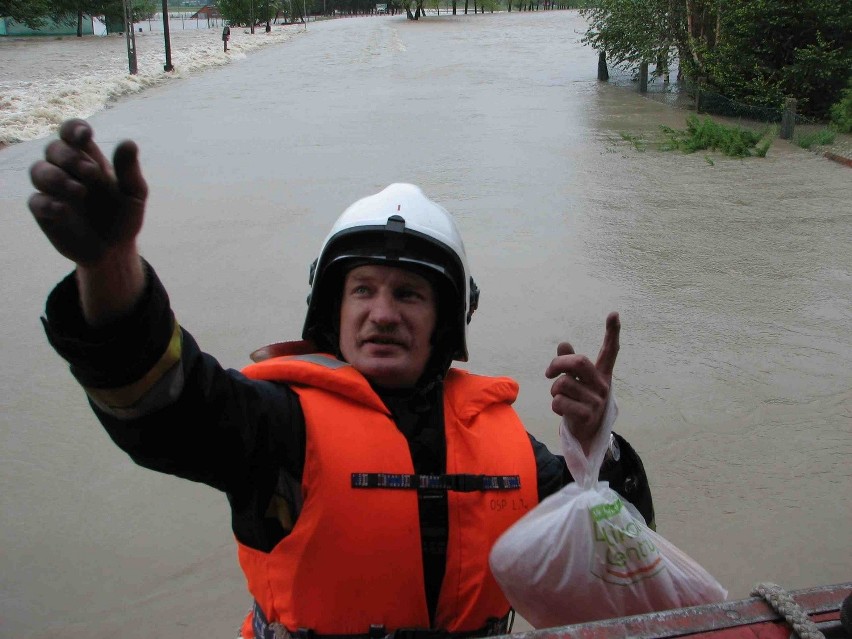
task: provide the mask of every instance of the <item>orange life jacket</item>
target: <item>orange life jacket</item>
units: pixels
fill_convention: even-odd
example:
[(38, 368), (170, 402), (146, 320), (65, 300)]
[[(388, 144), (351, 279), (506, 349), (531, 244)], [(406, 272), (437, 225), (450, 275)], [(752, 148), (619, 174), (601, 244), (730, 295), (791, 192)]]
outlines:
[[(407, 442), (394, 423), (391, 414), (364, 377), (351, 366), (323, 354), (274, 358), (249, 366), (243, 371), (248, 377), (286, 383), (298, 394), (306, 423), (306, 456), (301, 488), (304, 504), (292, 532), (268, 553), (239, 544), (239, 560), (255, 600), (268, 623), (280, 623), (289, 630), (308, 629), (319, 635), (366, 635), (374, 625), (388, 629), (429, 627), (422, 561), (417, 490), (395, 487), (406, 482), (417, 483)], [(456, 487), (448, 493), (449, 529), (446, 568), (436, 612), (435, 627), (452, 632), (481, 630), (489, 621), (506, 615), (510, 607), (490, 572), (487, 554), (500, 534), (537, 503), (536, 465), (529, 437), (511, 405), (517, 396), (518, 384), (509, 378), (489, 378), (451, 368), (444, 383), (444, 417), (446, 440), (446, 481), (455, 478)], [(247, 622), (244, 637), (253, 636)]]

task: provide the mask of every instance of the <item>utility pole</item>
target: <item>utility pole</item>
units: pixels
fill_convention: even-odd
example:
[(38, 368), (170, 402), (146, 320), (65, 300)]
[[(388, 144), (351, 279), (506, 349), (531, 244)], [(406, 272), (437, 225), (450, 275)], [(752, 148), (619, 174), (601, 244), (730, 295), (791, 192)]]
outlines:
[(165, 48), (165, 60), (164, 71), (169, 72), (173, 71), (174, 68), (171, 62), (170, 34), (169, 31), (168, 8), (168, 0), (162, 0), (162, 1), (164, 36)]
[(129, 5), (130, 0), (123, 0), (124, 18), (124, 25), (126, 37), (129, 69), (129, 75), (137, 75), (137, 61), (135, 45), (135, 37), (132, 10)]

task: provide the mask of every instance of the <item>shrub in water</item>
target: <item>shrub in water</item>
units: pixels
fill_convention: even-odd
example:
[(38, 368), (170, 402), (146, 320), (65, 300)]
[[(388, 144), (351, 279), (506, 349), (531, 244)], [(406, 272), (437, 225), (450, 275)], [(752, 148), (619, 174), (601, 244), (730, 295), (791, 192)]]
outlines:
[(802, 135), (796, 138), (796, 142), (801, 148), (808, 149), (815, 145), (825, 145), (832, 144), (836, 138), (836, 132), (829, 129), (824, 129), (822, 130)]
[(756, 132), (738, 127), (721, 125), (708, 118), (701, 120), (696, 115), (690, 115), (687, 119), (687, 130), (677, 130), (664, 126), (660, 127), (669, 140), (662, 146), (663, 150), (670, 150), (677, 149), (687, 153), (708, 149), (720, 151), (726, 155), (734, 157), (765, 156), (772, 141), (772, 137), (767, 135), (767, 131)]
[(842, 133), (852, 133), (852, 78), (850, 78), (849, 85), (841, 94), (841, 99), (831, 107), (830, 112), (833, 125)]

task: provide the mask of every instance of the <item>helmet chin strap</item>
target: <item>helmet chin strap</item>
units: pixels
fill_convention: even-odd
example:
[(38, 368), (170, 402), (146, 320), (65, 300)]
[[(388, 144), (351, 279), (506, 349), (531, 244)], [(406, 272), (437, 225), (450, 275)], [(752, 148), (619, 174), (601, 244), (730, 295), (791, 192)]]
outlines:
[(432, 353), (416, 385), (421, 394), (428, 393), (437, 384), (442, 382), (453, 361), (454, 348), (450, 345), (446, 344), (445, 339), (452, 335), (452, 331), (445, 328), (444, 330), (437, 329), (432, 339)]

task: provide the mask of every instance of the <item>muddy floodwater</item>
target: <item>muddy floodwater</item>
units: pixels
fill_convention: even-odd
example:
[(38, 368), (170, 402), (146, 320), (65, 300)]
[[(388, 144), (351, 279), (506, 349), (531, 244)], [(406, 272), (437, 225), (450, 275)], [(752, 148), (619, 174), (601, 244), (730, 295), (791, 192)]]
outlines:
[[(635, 150), (619, 134), (651, 134), (662, 124), (682, 128), (686, 113), (595, 80), (597, 55), (579, 43), (584, 22), (572, 11), (431, 18), (414, 23), (392, 16), (311, 23), (306, 33), (218, 68), (193, 74), (121, 100), (90, 118), (99, 141), (109, 148), (125, 136), (137, 140), (151, 195), (140, 247), (167, 285), (178, 320), (226, 366), (241, 367), (255, 347), (301, 333), (309, 265), (332, 221), (351, 202), (394, 181), (413, 181), (457, 215), (482, 298), (470, 328), (471, 370), (514, 375), (522, 385), (517, 407), (532, 434), (556, 447), (558, 419), (550, 412), (545, 368), (561, 339), (592, 355), (598, 353), (607, 311), (619, 310), (623, 327), (614, 385), (621, 411), (615, 428), (633, 442), (645, 461), (656, 500), (658, 530), (706, 566), (738, 598), (755, 583), (769, 579), (791, 589), (852, 579), (852, 372), (852, 170), (781, 141), (761, 160)], [(226, 498), (210, 488), (140, 469), (114, 447), (87, 408), (85, 397), (45, 340), (38, 321), (46, 294), (70, 266), (54, 253), (26, 212), (28, 169), (46, 143), (41, 139), (0, 150), (0, 277), (3, 368), (0, 374), (0, 562), (2, 635), (11, 638), (201, 637), (231, 639), (250, 603), (237, 563)]]

